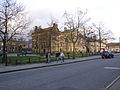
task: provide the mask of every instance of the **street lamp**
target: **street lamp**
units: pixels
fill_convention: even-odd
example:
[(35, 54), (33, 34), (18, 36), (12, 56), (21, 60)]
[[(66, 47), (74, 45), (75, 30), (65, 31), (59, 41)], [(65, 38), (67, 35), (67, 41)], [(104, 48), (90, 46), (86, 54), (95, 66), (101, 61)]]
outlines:
[(120, 51), (120, 36), (119, 38), (119, 53)]

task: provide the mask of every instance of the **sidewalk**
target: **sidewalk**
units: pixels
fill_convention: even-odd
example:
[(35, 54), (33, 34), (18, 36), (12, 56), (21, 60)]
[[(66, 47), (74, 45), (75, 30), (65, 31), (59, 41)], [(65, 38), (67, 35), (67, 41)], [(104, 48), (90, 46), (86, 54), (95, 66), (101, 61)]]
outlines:
[(20, 65), (14, 65), (16, 66), (10, 65), (12, 66), (6, 66), (2, 64), (0, 64), (0, 74), (5, 73), (19, 71), (33, 69), (45, 67), (54, 66), (66, 64), (80, 62), (84, 61), (93, 60), (99, 58), (101, 58), (101, 56), (88, 56), (90, 57), (85, 57), (73, 59), (65, 60), (65, 61), (61, 63), (61, 62), (60, 60), (57, 64), (57, 61), (52, 62), (48, 64), (44, 63), (28, 64)]

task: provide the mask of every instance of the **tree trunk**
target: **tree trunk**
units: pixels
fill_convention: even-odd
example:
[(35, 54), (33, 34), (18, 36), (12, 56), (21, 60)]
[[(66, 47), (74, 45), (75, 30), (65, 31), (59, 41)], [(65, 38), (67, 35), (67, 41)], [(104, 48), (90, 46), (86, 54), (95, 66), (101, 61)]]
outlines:
[(101, 40), (99, 42), (100, 46), (99, 49), (99, 53), (101, 50)]
[(53, 29), (50, 29), (49, 34), (49, 51), (51, 54), (51, 48), (52, 44), (51, 46), (52, 42), (52, 35), (51, 37), (52, 31), (51, 30)]
[(3, 41), (3, 62), (5, 62), (5, 66), (7, 66), (8, 65), (7, 60), (7, 51), (6, 40), (6, 36), (5, 39)]
[(73, 59), (75, 59), (75, 43), (73, 43)]
[(86, 53), (89, 53), (90, 51), (88, 45), (86, 48)]
[(68, 52), (68, 43), (66, 41), (66, 52)]

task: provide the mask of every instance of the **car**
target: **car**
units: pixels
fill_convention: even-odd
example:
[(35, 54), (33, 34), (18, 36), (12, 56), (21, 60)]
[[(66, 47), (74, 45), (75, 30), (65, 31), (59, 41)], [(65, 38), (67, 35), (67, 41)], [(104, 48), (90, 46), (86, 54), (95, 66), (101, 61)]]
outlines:
[(110, 51), (108, 51), (110, 55), (111, 58), (114, 58), (114, 54)]
[(114, 54), (112, 52), (108, 51), (104, 51), (101, 53), (101, 57), (104, 59), (105, 58), (113, 58), (114, 56)]
[(23, 48), (21, 49), (22, 53), (27, 54), (31, 54), (32, 52), (32, 48)]

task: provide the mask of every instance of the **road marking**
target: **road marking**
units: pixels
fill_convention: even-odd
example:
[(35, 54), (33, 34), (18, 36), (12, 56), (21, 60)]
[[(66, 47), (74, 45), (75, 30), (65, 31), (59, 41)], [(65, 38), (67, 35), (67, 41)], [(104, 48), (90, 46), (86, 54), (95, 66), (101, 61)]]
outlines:
[(120, 78), (120, 74), (117, 78), (112, 81), (109, 85), (102, 89), (103, 90), (109, 90), (110, 86), (111, 88), (113, 84), (114, 85)]
[(119, 70), (120, 68), (120, 67), (104, 67), (104, 69), (110, 69)]

